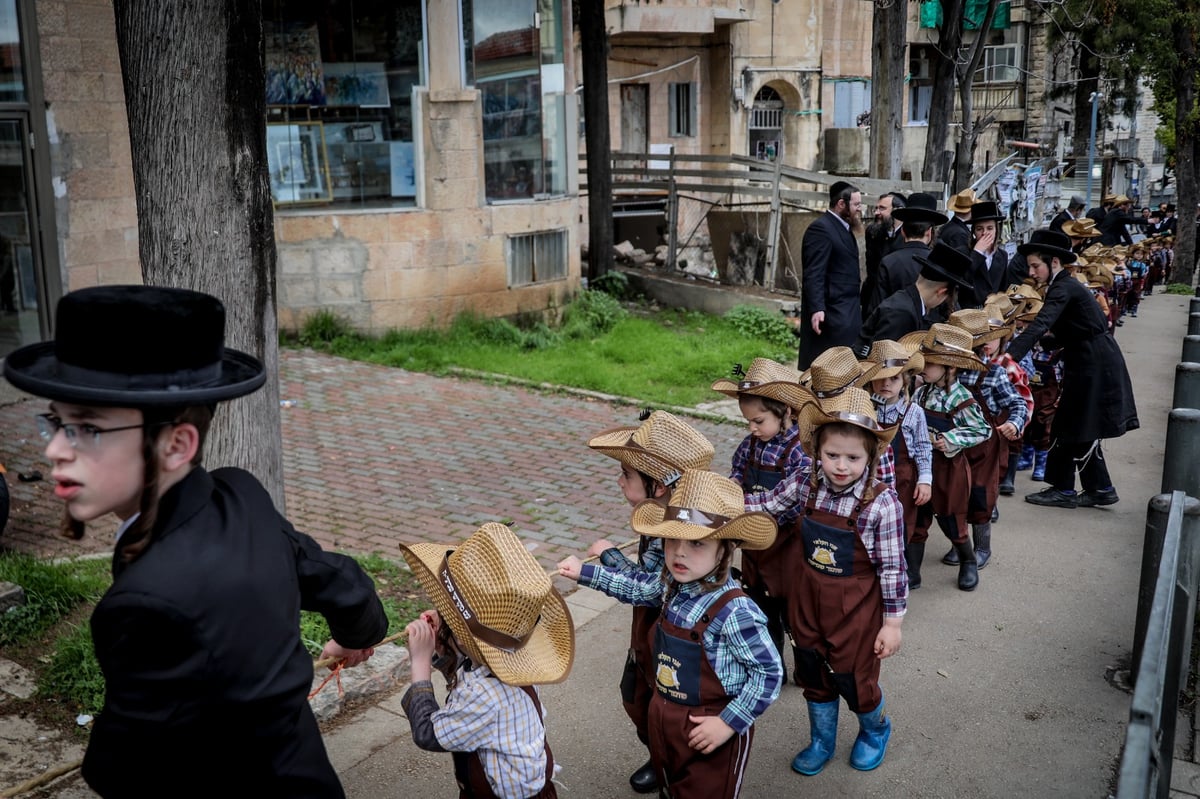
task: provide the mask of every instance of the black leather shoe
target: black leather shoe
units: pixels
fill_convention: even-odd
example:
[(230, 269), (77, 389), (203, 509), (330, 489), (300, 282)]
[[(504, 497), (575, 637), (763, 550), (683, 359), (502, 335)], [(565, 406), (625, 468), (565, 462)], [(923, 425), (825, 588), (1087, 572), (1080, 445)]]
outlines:
[(632, 788), (636, 793), (646, 794), (655, 792), (659, 790), (659, 785), (657, 773), (651, 761), (647, 761), (645, 764), (632, 774), (629, 780)]
[(1041, 506), (1074, 509), (1079, 505), (1079, 498), (1077, 494), (1068, 494), (1053, 487), (1049, 487), (1041, 491), (1025, 496), (1025, 502)]
[(995, 506), (992, 513), (990, 517), (990, 522), (993, 523), (998, 522), (1000, 516), (998, 506)]
[(1078, 495), (1077, 500), (1078, 507), (1092, 507), (1105, 506), (1115, 504), (1120, 500), (1114, 488), (1110, 488), (1098, 491), (1086, 491)]

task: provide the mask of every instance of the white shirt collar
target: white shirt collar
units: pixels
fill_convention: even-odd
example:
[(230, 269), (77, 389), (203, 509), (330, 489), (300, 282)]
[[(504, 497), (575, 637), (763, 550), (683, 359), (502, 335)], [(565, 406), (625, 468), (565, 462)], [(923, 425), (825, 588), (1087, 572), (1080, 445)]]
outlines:
[(848, 222), (831, 209), (828, 209), (827, 213), (831, 214), (848, 232), (850, 230), (850, 226)]

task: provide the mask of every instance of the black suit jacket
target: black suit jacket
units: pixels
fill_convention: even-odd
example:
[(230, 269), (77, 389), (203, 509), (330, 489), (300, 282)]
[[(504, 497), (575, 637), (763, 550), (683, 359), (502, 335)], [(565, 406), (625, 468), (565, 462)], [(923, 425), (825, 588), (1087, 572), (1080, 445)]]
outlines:
[(1131, 237), (1125, 225), (1135, 225), (1139, 223), (1140, 219), (1125, 214), (1119, 210), (1115, 209), (1108, 212), (1098, 226), (1102, 234), (1100, 241), (1104, 246), (1112, 246), (1120, 244), (1128, 245), (1132, 243)]
[(957, 249), (966, 254), (971, 251), (972, 243), (971, 232), (968, 225), (957, 217), (953, 217), (948, 223), (938, 228), (936, 235), (936, 241), (941, 241)]
[(908, 241), (891, 253), (884, 257), (880, 264), (873, 293), (864, 309), (864, 318), (868, 317), (884, 300), (903, 288), (914, 284), (922, 266), (914, 259), (918, 256), (927, 256), (931, 249), (922, 241)]
[(928, 329), (929, 325), (922, 315), (923, 304), (915, 285), (909, 285), (886, 298), (874, 311), (863, 324), (862, 330), (854, 346), (855, 352), (859, 359), (866, 358), (873, 342), (885, 339), (898, 340), (903, 336), (914, 331)]
[(335, 640), (349, 649), (373, 646), (387, 634), (387, 620), (372, 581), (352, 558), (324, 551), (315, 540), (296, 531), (276, 510), (268, 493), (249, 472), (223, 468), (210, 473), (197, 466), (161, 498), (153, 541), (138, 559), (126, 566), (114, 553), (114, 581), (90, 619), (94, 646), (106, 686), (104, 708), (95, 721), (82, 768), (84, 779), (102, 796), (142, 797), (159, 796), (211, 797), (229, 793), (230, 774), (238, 774), (235, 794), (250, 796), (341, 796), (340, 784), (327, 756), (307, 698), (313, 679), (313, 659), (300, 640), (300, 609), (324, 614)]
[(1048, 226), (1050, 230), (1060, 232), (1062, 232), (1062, 228), (1064, 224), (1074, 219), (1067, 210), (1064, 209), (1057, 214), (1051, 221)]
[[(806, 369), (819, 354), (832, 347), (852, 345), (862, 326), (858, 247), (856, 239), (836, 215), (828, 210), (810, 224), (802, 239), (802, 324), (798, 363), (801, 370)], [(812, 315), (821, 311), (826, 313), (820, 336), (814, 333), (811, 326)]]
[(1006, 250), (998, 248), (994, 254), (991, 268), (989, 270), (982, 254), (976, 251), (971, 251), (973, 292), (959, 291), (959, 304), (961, 308), (983, 307), (989, 294), (1001, 291), (1013, 283), (1021, 283), (1027, 275), (1027, 266), (1022, 274), (1017, 267), (1010, 265)]

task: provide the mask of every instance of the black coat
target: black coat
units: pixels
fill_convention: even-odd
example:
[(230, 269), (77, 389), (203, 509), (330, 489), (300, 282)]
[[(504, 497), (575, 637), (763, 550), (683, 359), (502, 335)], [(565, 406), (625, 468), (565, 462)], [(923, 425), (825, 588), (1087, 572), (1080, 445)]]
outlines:
[(326, 617), (334, 639), (347, 648), (371, 647), (386, 635), (387, 620), (371, 579), (351, 558), (324, 551), (314, 539), (298, 532), (278, 513), (265, 489), (249, 473), (236, 469), (205, 470), (197, 466), (160, 501), (154, 541), (137, 560), (127, 566), (114, 554), (114, 582), (96, 607), (90, 622), (95, 650), (106, 684), (105, 702), (92, 731), (81, 772), (90, 786), (103, 797), (212, 797), (220, 795), (338, 797), (345, 795), (327, 756), (307, 697), (313, 681), (313, 659), (300, 641), (300, 609), (317, 611)]
[[(833, 212), (825, 212), (810, 224), (802, 239), (802, 324), (798, 363), (801, 370), (806, 369), (819, 354), (835, 346), (851, 346), (854, 342), (862, 325), (858, 246), (854, 236)], [(825, 317), (820, 336), (814, 333), (811, 326), (811, 315), (824, 310)]]
[(939, 227), (936, 236), (936, 241), (941, 241), (959, 250), (966, 255), (972, 251), (972, 237), (968, 224), (953, 216), (945, 225)]
[(976, 251), (971, 250), (973, 292), (959, 291), (959, 305), (963, 308), (979, 308), (984, 306), (988, 295), (1002, 291), (1008, 286), (1014, 283), (1021, 283), (1028, 274), (1027, 268), (1010, 264), (1007, 253), (1004, 249), (998, 248), (994, 254), (991, 269), (988, 268), (983, 255)]
[(1050, 348), (1061, 348), (1064, 369), (1061, 399), (1053, 419), (1052, 434), (1065, 442), (1089, 442), (1097, 439), (1114, 438), (1139, 427), (1131, 383), (1125, 362), (1115, 339), (1108, 332), (1108, 322), (1090, 290), (1063, 270), (1053, 277), (1046, 292), (1042, 309), (1034, 320), (1009, 345), (1008, 354), (1018, 362), (1044, 334), (1049, 333), (1053, 338)]
[(860, 359), (866, 358), (873, 342), (885, 339), (898, 340), (903, 336), (914, 331), (927, 329), (931, 326), (922, 315), (923, 304), (915, 285), (910, 285), (890, 295), (876, 308), (864, 323), (860, 334), (854, 346), (856, 356)]
[(1057, 214), (1050, 222), (1048, 228), (1053, 231), (1062, 232), (1063, 225), (1074, 219), (1068, 211), (1064, 209)]
[(930, 251), (930, 247), (920, 240), (906, 242), (891, 253), (884, 257), (880, 264), (872, 296), (868, 298), (864, 311), (864, 318), (868, 317), (886, 298), (903, 288), (914, 284), (922, 266), (914, 259), (918, 256), (927, 256)]
[(1127, 215), (1118, 209), (1114, 209), (1109, 211), (1098, 225), (1098, 228), (1102, 234), (1100, 241), (1104, 246), (1112, 246), (1120, 244), (1128, 245), (1132, 243), (1131, 237), (1125, 225), (1137, 225), (1141, 219)]

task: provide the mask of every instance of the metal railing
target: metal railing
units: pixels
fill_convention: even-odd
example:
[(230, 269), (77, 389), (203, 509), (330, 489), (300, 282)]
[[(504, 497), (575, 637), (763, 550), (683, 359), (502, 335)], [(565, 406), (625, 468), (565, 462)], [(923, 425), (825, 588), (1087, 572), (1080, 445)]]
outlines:
[(1185, 688), (1192, 667), (1191, 650), (1200, 564), (1200, 473), (1200, 352), (1200, 296), (1191, 300), (1188, 333), (1184, 340), (1183, 361), (1177, 365), (1172, 409), (1169, 413), (1161, 494), (1150, 500), (1147, 517), (1132, 660), (1133, 695), (1118, 779), (1117, 799), (1165, 799), (1169, 797), (1180, 689)]

